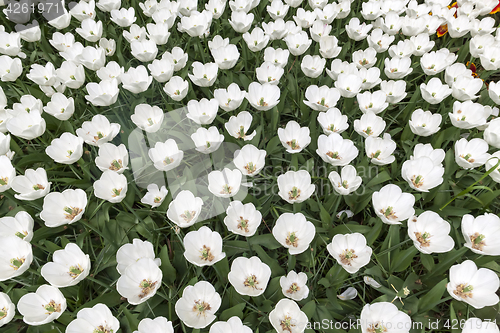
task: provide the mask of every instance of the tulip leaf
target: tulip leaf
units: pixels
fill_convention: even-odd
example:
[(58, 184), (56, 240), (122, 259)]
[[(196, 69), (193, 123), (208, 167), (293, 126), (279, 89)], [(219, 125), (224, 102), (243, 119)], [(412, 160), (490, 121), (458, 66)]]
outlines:
[(430, 290), (419, 299), (418, 308), (419, 313), (425, 313), (433, 308), (437, 305), (441, 303), (442, 297), (446, 289), (447, 279), (443, 279)]
[(423, 266), (430, 272), (432, 271), (435, 265), (433, 256), (429, 254), (420, 253), (420, 260)]
[(223, 311), (219, 316), (218, 320), (222, 321), (226, 321), (230, 318), (235, 316), (240, 318), (241, 320), (243, 317), (243, 311), (245, 308), (246, 304), (245, 303), (241, 303)]
[(418, 253), (418, 249), (416, 247), (412, 246), (411, 247), (405, 250), (399, 252), (391, 261), (391, 272), (400, 272), (406, 270), (410, 265), (413, 260), (414, 256)]
[(161, 267), (160, 267), (163, 273), (163, 279), (169, 286), (173, 284), (176, 278), (177, 271), (176, 270), (172, 265), (170, 261), (168, 245), (164, 245), (161, 250), (159, 256), (161, 260)]

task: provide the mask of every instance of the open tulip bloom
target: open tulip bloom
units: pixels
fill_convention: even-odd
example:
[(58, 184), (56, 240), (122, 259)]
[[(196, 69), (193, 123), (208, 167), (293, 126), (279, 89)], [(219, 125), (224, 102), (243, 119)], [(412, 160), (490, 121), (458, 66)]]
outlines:
[(413, 207), (415, 202), (415, 196), (409, 193), (403, 193), (399, 186), (392, 184), (388, 184), (381, 188), (380, 191), (373, 192), (372, 199), (373, 207), (377, 216), (379, 216), (384, 223), (389, 224), (398, 224), (414, 215), (415, 211)]
[(394, 333), (399, 332), (409, 333), (411, 326), (411, 319), (409, 315), (402, 311), (398, 310), (397, 306), (389, 302), (378, 302), (380, 303), (366, 304), (363, 308), (360, 316), (361, 330), (362, 333), (381, 332)]
[(52, 262), (49, 262), (42, 267), (41, 274), (51, 285), (60, 288), (62, 288), (75, 285), (87, 277), (90, 271), (91, 265), (89, 256), (82, 251), (79, 246), (73, 243), (68, 243), (64, 249), (55, 251), (53, 255)]
[(155, 259), (155, 255), (152, 243), (135, 238), (132, 242), (124, 245), (119, 248), (116, 254), (117, 267), (116, 268), (119, 273), (123, 275), (128, 267), (143, 258), (148, 258), (153, 260), (157, 266), (161, 266), (161, 260), (158, 258)]
[(187, 190), (183, 190), (177, 194), (176, 198), (170, 203), (167, 212), (167, 218), (183, 229), (192, 225), (197, 221), (200, 216), (201, 211), (203, 203), (202, 199), (193, 195), (193, 193)]
[(187, 261), (197, 266), (205, 266), (212, 265), (223, 259), (227, 255), (222, 250), (222, 238), (218, 232), (210, 230), (208, 227), (203, 226), (198, 230), (187, 233), (183, 241), (185, 250), (184, 255)]
[(447, 285), (448, 292), (455, 300), (466, 302), (476, 309), (480, 309), (486, 306), (491, 306), (499, 302), (499, 297), (496, 293), (500, 285), (500, 280), (496, 273), (489, 269), (485, 268), (477, 268), (476, 264), (471, 260), (467, 260), (460, 264), (454, 265), (450, 268), (449, 277), (450, 282)]
[(79, 189), (74, 190), (72, 189), (66, 189), (62, 193), (56, 192), (52, 192), (45, 196), (43, 204), (43, 209), (39, 216), (45, 223), (47, 227), (55, 227), (66, 224), (70, 224), (80, 220), (84, 214), (87, 204), (87, 195), (83, 190)]
[(291, 121), (286, 124), (285, 128), (278, 128), (278, 136), (283, 146), (284, 146), (288, 153), (300, 153), (304, 148), (308, 146), (311, 141), (310, 132), (309, 127), (301, 127), (296, 121)]
[(213, 171), (208, 174), (208, 188), (211, 193), (217, 197), (225, 198), (229, 198), (235, 196), (238, 192), (240, 188), (243, 176), (241, 171), (237, 169), (231, 170), (225, 167), (222, 171), (216, 170)]
[(261, 261), (258, 257), (255, 256), (250, 258), (240, 257), (233, 260), (228, 277), (229, 281), (239, 294), (251, 296), (258, 296), (264, 293), (265, 291), (271, 275), (271, 271), (270, 267)]
[(78, 311), (76, 319), (69, 323), (66, 329), (66, 333), (83, 333), (106, 332), (115, 332), (119, 330), (120, 324), (117, 318), (113, 316), (111, 311), (104, 303), (99, 303), (90, 308), (85, 308)]
[(281, 175), (277, 178), (279, 190), (278, 194), (281, 198), (289, 203), (300, 203), (306, 200), (313, 194), (315, 190), (315, 186), (311, 182), (311, 176), (307, 171), (303, 170), (296, 171), (288, 171), (284, 174)]
[(29, 325), (37, 326), (52, 322), (61, 316), (66, 309), (66, 300), (62, 293), (55, 287), (47, 285), (41, 285), (36, 291), (35, 293), (29, 293), (21, 297), (17, 306), (19, 311), (23, 316), (23, 321)]
[(0, 292), (0, 327), (1, 327), (9, 323), (13, 318), (15, 314), (15, 306), (8, 295), (2, 292)]
[(451, 228), (450, 224), (442, 219), (438, 214), (432, 211), (425, 211), (417, 217), (414, 216), (408, 220), (408, 234), (411, 240), (413, 240), (414, 246), (421, 252), (425, 254), (438, 253), (443, 253), (452, 250), (455, 244), (453, 238), (449, 235)]
[(273, 235), (278, 242), (283, 246), (288, 249), (291, 255), (299, 254), (305, 251), (309, 248), (310, 244), (314, 238), (316, 230), (314, 226), (311, 222), (307, 221), (305, 216), (301, 213), (283, 213), (277, 220), (272, 232)]
[(201, 281), (192, 286), (187, 286), (184, 290), (181, 298), (175, 303), (175, 312), (185, 325), (192, 328), (205, 328), (216, 319), (215, 313), (221, 305), (221, 298), (211, 283), (205, 281)]
[(5, 246), (4, 254), (0, 260), (0, 281), (3, 281), (17, 277), (24, 273), (30, 266), (33, 259), (33, 256), (31, 244), (23, 240), (17, 236), (7, 236), (0, 238), (1, 245)]
[(25, 241), (30, 242), (33, 236), (34, 219), (25, 211), (20, 211), (14, 216), (7, 216), (0, 218), (0, 237), (12, 236), (16, 236)]
[(140, 259), (126, 268), (125, 271), (118, 280), (116, 285), (118, 293), (123, 297), (125, 297), (130, 304), (137, 305), (146, 301), (154, 295), (161, 284), (163, 274), (154, 260), (150, 258), (145, 257)]
[(297, 273), (292, 270), (287, 275), (280, 278), (280, 287), (281, 285), (283, 295), (296, 301), (299, 301), (308, 297), (309, 293), (309, 289), (307, 285), (307, 275), (302, 272)]
[(224, 219), (224, 223), (230, 232), (248, 237), (249, 237), (254, 235), (258, 227), (261, 223), (262, 219), (262, 215), (255, 207), (252, 203), (242, 204), (242, 201), (232, 201), (229, 205), (226, 211), (227, 216)]
[(483, 255), (491, 255), (495, 256), (500, 255), (500, 219), (497, 215), (490, 213), (486, 213), (483, 215), (478, 216), (475, 218), (469, 214), (465, 214), (462, 218), (461, 228), (463, 236), (466, 242), (464, 246), (468, 247), (472, 252)]
[(295, 301), (285, 298), (283, 298), (278, 302), (273, 310), (269, 314), (269, 320), (276, 331), (280, 333), (287, 332), (304, 332), (305, 329), (308, 323), (307, 315), (303, 312)]
[(343, 235), (338, 234), (333, 237), (332, 242), (328, 244), (327, 249), (331, 256), (335, 258), (340, 265), (348, 272), (352, 274), (356, 273), (360, 268), (368, 264), (371, 258), (372, 250), (366, 243), (366, 239), (361, 233), (354, 233)]

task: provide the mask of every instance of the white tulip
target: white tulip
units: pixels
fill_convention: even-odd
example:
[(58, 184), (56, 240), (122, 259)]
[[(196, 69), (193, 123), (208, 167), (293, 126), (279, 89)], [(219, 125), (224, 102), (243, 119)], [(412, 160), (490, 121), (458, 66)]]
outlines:
[(491, 306), (497, 304), (499, 301), (499, 297), (496, 293), (500, 284), (500, 280), (497, 274), (491, 270), (486, 268), (477, 268), (476, 264), (470, 260), (466, 260), (460, 264), (451, 266), (449, 273), (449, 277), (450, 281), (447, 285), (448, 292), (455, 300), (466, 302), (476, 309), (480, 309), (486, 306)]
[(41, 274), (52, 286), (60, 288), (77, 285), (81, 281), (85, 279), (89, 274), (91, 266), (89, 255), (85, 254), (80, 248), (79, 246), (73, 243), (68, 243), (64, 249), (55, 251), (52, 258), (52, 262), (49, 262), (42, 266)]
[(49, 193), (50, 189), (51, 182), (48, 182), (47, 178), (47, 174), (44, 168), (37, 168), (36, 170), (28, 169), (25, 171), (25, 175), (20, 175), (15, 177), (12, 181), (11, 186), (13, 190), (20, 194), (15, 194), (15, 197), (20, 200), (25, 200), (30, 201), (38, 199), (43, 197)]
[(102, 171), (111, 170), (121, 174), (127, 169), (129, 157), (128, 151), (125, 145), (123, 144), (116, 146), (110, 143), (104, 143), (99, 146), (98, 155), (95, 160), (96, 166)]
[(137, 262), (141, 259), (146, 258), (153, 260), (157, 266), (161, 266), (161, 260), (158, 258), (155, 259), (155, 255), (152, 243), (136, 238), (132, 240), (132, 243), (128, 243), (121, 246), (118, 250), (116, 254), (116, 258), (117, 264), (116, 269), (121, 275), (125, 274), (126, 269), (130, 266)]
[(311, 222), (307, 221), (305, 216), (301, 213), (283, 213), (276, 221), (276, 223), (272, 230), (272, 233), (275, 239), (283, 246), (289, 249), (289, 254), (294, 255), (299, 254), (309, 249), (310, 245), (316, 234), (316, 230), (314, 226)]
[(377, 331), (389, 333), (408, 333), (411, 328), (411, 319), (409, 315), (404, 312), (398, 310), (397, 306), (389, 302), (377, 302), (379, 303), (367, 304), (363, 307), (360, 317), (361, 327), (361, 332), (364, 333), (377, 332)]
[(181, 298), (175, 303), (175, 311), (179, 318), (187, 326), (193, 328), (205, 328), (216, 319), (215, 313), (219, 308), (221, 304), (221, 298), (211, 283), (205, 281), (201, 281), (192, 286), (187, 286), (184, 290)]
[(151, 208), (155, 208), (161, 205), (166, 197), (168, 193), (168, 191), (164, 185), (160, 189), (157, 184), (149, 184), (147, 187), (148, 192), (146, 194), (141, 200), (141, 203), (146, 204), (151, 206)]
[(253, 236), (256, 232), (258, 228), (262, 221), (262, 215), (255, 207), (253, 203), (242, 204), (242, 201), (231, 201), (226, 211), (227, 216), (224, 219), (224, 223), (230, 232), (237, 234), (247, 237)]
[(413, 207), (415, 202), (415, 197), (409, 193), (403, 193), (399, 186), (392, 184), (387, 184), (378, 191), (374, 192), (372, 196), (372, 201), (375, 212), (385, 224), (401, 224), (401, 221), (407, 220), (414, 215), (415, 211)]
[(2, 292), (0, 292), (0, 327), (1, 327), (9, 323), (13, 318), (15, 314), (15, 306), (8, 295)]
[(183, 151), (178, 149), (177, 144), (174, 139), (169, 139), (164, 142), (156, 142), (154, 147), (149, 149), (148, 154), (149, 157), (154, 164), (155, 168), (161, 171), (168, 171), (173, 169), (180, 165), (184, 155)]
[(401, 172), (402, 177), (406, 180), (411, 188), (421, 192), (427, 192), (431, 189), (436, 187), (443, 183), (444, 167), (439, 165), (435, 165), (430, 157), (423, 156), (415, 159), (404, 161)]
[(300, 203), (306, 200), (314, 193), (315, 189), (315, 185), (311, 184), (311, 177), (309, 173), (305, 170), (300, 170), (296, 172), (292, 171), (288, 171), (284, 174), (280, 175), (277, 179), (279, 190), (278, 194), (281, 198), (289, 203)]
[(85, 308), (78, 311), (77, 318), (69, 323), (66, 329), (66, 333), (84, 333), (107, 332), (117, 332), (120, 328), (120, 323), (117, 318), (113, 316), (111, 311), (105, 304), (99, 303), (91, 308)]
[(245, 295), (255, 297), (264, 293), (271, 275), (271, 271), (270, 267), (261, 261), (257, 256), (250, 257), (252, 258), (239, 257), (233, 260), (228, 277), (230, 283), (240, 295)]
[(465, 246), (475, 253), (482, 255), (494, 255), (492, 256), (500, 255), (500, 219), (497, 215), (490, 213), (486, 213), (475, 218), (471, 214), (466, 214), (462, 217), (461, 230), (466, 242)]
[(174, 333), (174, 329), (171, 321), (164, 317), (159, 316), (153, 319), (149, 318), (145, 318), (140, 321), (138, 325), (138, 330), (132, 333)]
[(209, 333), (230, 333), (234, 332), (245, 333), (253, 333), (252, 329), (242, 323), (241, 319), (236, 316), (232, 316), (234, 317), (229, 318), (226, 322), (222, 321), (215, 322), (210, 328)]
[(33, 232), (34, 222), (33, 218), (27, 212), (23, 211), (19, 211), (14, 217), (10, 216), (7, 216), (0, 218), (0, 237), (16, 236), (25, 241), (30, 242), (33, 236)]
[(361, 233), (353, 233), (344, 235), (338, 234), (334, 236), (331, 243), (327, 245), (327, 249), (331, 256), (335, 258), (337, 261), (348, 273), (353, 274), (357, 272), (362, 267), (368, 264), (371, 258), (372, 250), (366, 243), (366, 239)]
[(247, 144), (240, 150), (236, 150), (234, 153), (234, 157), (233, 162), (236, 167), (244, 175), (252, 177), (256, 176), (265, 166), (265, 158), (267, 153), (264, 149), (260, 150), (251, 144)]
[(94, 194), (97, 198), (106, 200), (112, 203), (117, 203), (122, 201), (125, 197), (127, 193), (128, 186), (128, 182), (126, 177), (122, 174), (109, 170), (104, 171), (99, 180), (95, 181), (93, 185), (94, 190)]
[(62, 193), (56, 192), (52, 192), (46, 195), (44, 199), (42, 212), (40, 214), (40, 218), (44, 221), (46, 226), (51, 227), (57, 227), (66, 224), (70, 224), (79, 221), (82, 217), (87, 204), (87, 196), (84, 190), (78, 189), (75, 190), (71, 189), (65, 189)]
[(425, 254), (440, 253), (444, 253), (452, 250), (455, 244), (453, 238), (449, 235), (451, 228), (450, 224), (444, 220), (436, 213), (432, 211), (426, 211), (417, 216), (419, 217), (414, 216), (408, 220), (408, 234), (414, 245), (419, 251)]
[(66, 309), (67, 306), (65, 296), (55, 287), (47, 285), (41, 285), (36, 291), (35, 293), (28, 293), (21, 297), (17, 306), (19, 311), (23, 316), (23, 321), (29, 325), (36, 326), (47, 324), (59, 318)]
[(342, 168), (340, 176), (335, 170), (329, 173), (328, 177), (335, 191), (336, 192), (341, 195), (348, 195), (353, 192), (357, 190), (360, 186), (362, 182), (361, 177), (357, 176), (356, 168), (351, 165), (347, 165)]
[(167, 218), (177, 225), (182, 228), (188, 227), (192, 225), (198, 221), (203, 203), (202, 199), (193, 195), (193, 193), (187, 190), (183, 190), (177, 194), (176, 198), (170, 203), (167, 212)]
[(284, 298), (279, 301), (276, 305), (274, 309), (269, 313), (269, 320), (272, 325), (277, 332), (282, 333), (286, 332), (299, 333), (304, 331), (308, 323), (308, 319), (306, 314), (301, 311), (299, 307), (295, 301)]
[(309, 289), (307, 286), (307, 275), (302, 272), (297, 273), (292, 270), (287, 275), (280, 278), (280, 284), (282, 291), (283, 295), (296, 301), (299, 301), (308, 297), (309, 293)]
[(161, 285), (163, 275), (160, 269), (153, 259), (149, 258), (142, 258), (137, 261), (126, 268), (125, 271), (117, 281), (116, 286), (118, 292), (121, 296), (126, 298), (129, 303), (133, 305), (137, 305), (143, 303), (156, 294), (156, 292)]
[(14, 278), (23, 274), (29, 267), (33, 259), (32, 248), (31, 244), (23, 240), (17, 236), (9, 236), (5, 237), (1, 237), (0, 242), (4, 247), (3, 255), (0, 259), (0, 281), (3, 281)]

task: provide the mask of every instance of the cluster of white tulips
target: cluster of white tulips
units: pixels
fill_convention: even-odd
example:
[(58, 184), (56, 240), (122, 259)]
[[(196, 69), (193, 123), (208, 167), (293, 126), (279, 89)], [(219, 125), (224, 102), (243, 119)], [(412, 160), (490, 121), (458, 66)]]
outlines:
[[(307, 156), (328, 167), (327, 181), (333, 190), (327, 196), (338, 196), (336, 209), (325, 212), (333, 218), (342, 199), (352, 197), (363, 184), (357, 162), (363, 159), (375, 167), (389, 168), (394, 179), (363, 200), (370, 201), (378, 223), (406, 228), (408, 240), (423, 255), (441, 254), (463, 247), (482, 257), (500, 256), (500, 218), (489, 210), (461, 216), (460, 230), (440, 214), (419, 204), (422, 196), (446, 183), (453, 159), (445, 159), (448, 151), (428, 143), (442, 130), (455, 128), (460, 135), (449, 150), (461, 172), (487, 172), (492, 184), (500, 183), (500, 99), (500, 82), (482, 80), (475, 66), (463, 60), (477, 61), (488, 77), (498, 78), (500, 67), (500, 27), (491, 12), (497, 12), (498, 0), (400, 0), (271, 0), (146, 0), (124, 8), (121, 0), (82, 0), (65, 7), (45, 25), (9, 7), (3, 11), (13, 28), (0, 25), (0, 80), (5, 83), (0, 88), (0, 192), (22, 208), (14, 215), (0, 218), (0, 282), (12, 282), (0, 296), (0, 327), (11, 323), (17, 310), (25, 324), (35, 326), (56, 322), (74, 301), (63, 291), (91, 276), (91, 260), (81, 243), (64, 241), (46, 260), (34, 257), (31, 241), (39, 228), (68, 228), (79, 221), (86, 228), (91, 204), (97, 202), (92, 218), (105, 202), (130, 211), (138, 220), (135, 209), (143, 208), (174, 225), (172, 234), (183, 245), (186, 264), (200, 275), (195, 282), (181, 287), (175, 300), (175, 319), (158, 315), (140, 320), (134, 333), (154, 333), (209, 328), (209, 333), (250, 332), (264, 321), (278, 332), (299, 333), (310, 327), (311, 318), (302, 301), (316, 294), (317, 280), (305, 266), (295, 265), (295, 257), (316, 255), (315, 238), (325, 251), (330, 265), (340, 265), (349, 277), (337, 295), (340, 302), (356, 302), (359, 276), (370, 293), (386, 293), (386, 281), (363, 268), (372, 263), (379, 264), (378, 249), (363, 232), (329, 233), (300, 203), (320, 201), (314, 175), (309, 170), (288, 170), (274, 177), (278, 192), (265, 194), (280, 205), (294, 208), (263, 216), (261, 201), (236, 197), (266, 178), (261, 172), (272, 165), (268, 142), (276, 138), (288, 166), (298, 156)], [(227, 167), (209, 171), (203, 185), (212, 196), (228, 202), (222, 222), (207, 222), (202, 212), (209, 206), (207, 196), (187, 187), (174, 188), (151, 182), (132, 205), (126, 200), (135, 184), (131, 184), (132, 148), (116, 142), (130, 125), (154, 140), (147, 149), (148, 162), (161, 174), (191, 166), (182, 147), (190, 144), (198, 154), (214, 157), (226, 141), (240, 144)], [(123, 300), (134, 306), (147, 302), (167, 287), (154, 243), (135, 238), (116, 251), (118, 279), (112, 284)], [(448, 295), (477, 309), (498, 305), (500, 281), (496, 267), (457, 258), (446, 271)], [(362, 312), (356, 313), (362, 333), (409, 332), (412, 327), (411, 311), (396, 305), (412, 292), (404, 287), (390, 303), (363, 296)], [(277, 276), (282, 296), (255, 324), (236, 316), (216, 322), (227, 290), (231, 287), (248, 304), (264, 294)], [(114, 333), (120, 330), (120, 313), (104, 303), (91, 304), (73, 312), (65, 333)], [(229, 255), (226, 239), (244, 239), (250, 246), (252, 237), (269, 233), (295, 267), (278, 276), (265, 258), (253, 254)], [(166, 104), (185, 108), (185, 120), (197, 129), (188, 135), (189, 143), (177, 137), (161, 138), (168, 114), (160, 106)], [(77, 168), (93, 183), (88, 188), (66, 187), (47, 175), (60, 167)], [(37, 274), (43, 282), (13, 303), (9, 294), (23, 274)], [(55, 167), (22, 164), (23, 147), (36, 144)], [(496, 325), (471, 316), (463, 327), (463, 333), (500, 332)], [(271, 133), (264, 134), (268, 114), (279, 119), (285, 105), (291, 109), (308, 109), (307, 117), (282, 117)], [(208, 281), (201, 272), (211, 272), (224, 260), (229, 262), (226, 287), (223, 281)], [(413, 105), (401, 131), (388, 131), (399, 116), (395, 110), (402, 104)], [(222, 73), (231, 78), (243, 72), (251, 79), (244, 89), (236, 81), (221, 87)], [(404, 142), (409, 159), (400, 159), (402, 145), (395, 137), (401, 132), (417, 139)], [(110, 122), (112, 112), (122, 112), (130, 124)], [(101, 173), (97, 177), (85, 165), (88, 159)], [(215, 28), (232, 32), (227, 37), (212, 33)], [(36, 208), (37, 199), (41, 209), (30, 215), (22, 207)], [(299, 90), (300, 101), (292, 98), (288, 88)], [(408, 88), (410, 82), (420, 80), (414, 91)], [(256, 68), (244, 68), (244, 64), (254, 61)], [(122, 105), (134, 103), (127, 114)], [(461, 231), (465, 244), (456, 244)], [(166, 200), (165, 211), (157, 210)], [(191, 48), (199, 50), (195, 60)], [(38, 58), (39, 51), (51, 53)], [(443, 38), (451, 39), (445, 48)], [(187, 46), (180, 40), (187, 35)], [(348, 219), (354, 214), (346, 208)]]

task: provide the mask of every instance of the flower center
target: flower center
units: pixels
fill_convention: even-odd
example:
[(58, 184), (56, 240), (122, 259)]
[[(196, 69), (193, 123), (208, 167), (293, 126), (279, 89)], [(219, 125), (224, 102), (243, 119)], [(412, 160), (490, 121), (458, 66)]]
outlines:
[(113, 171), (117, 171), (123, 168), (123, 164), (121, 159), (117, 159), (119, 160), (114, 160), (111, 162), (111, 166), (108, 168)]
[(222, 191), (221, 190), (220, 194), (231, 194), (232, 192), (232, 187), (227, 184), (225, 184), (224, 186), (223, 184)]
[(290, 232), (292, 233), (288, 233), (288, 235), (285, 242), (286, 242), (286, 244), (290, 246), (296, 247), (298, 246), (298, 242), (299, 238), (296, 236), (295, 232)]
[(168, 165), (172, 163), (175, 160), (172, 158), (167, 156), (163, 161), (164, 166), (165, 165)]
[(113, 329), (111, 329), (107, 326), (105, 327), (102, 325), (99, 326), (95, 329), (94, 330), (92, 333), (113, 333)]
[(144, 298), (145, 297), (153, 291), (157, 283), (157, 281), (152, 282), (151, 280), (147, 279), (143, 279), (140, 283), (139, 285), (141, 289), (141, 293), (139, 295), (140, 298)]
[(349, 187), (348, 182), (349, 181), (345, 180), (341, 183), (339, 181), (338, 186), (339, 187), (344, 187), (346, 189), (350, 188)]
[(101, 132), (97, 132), (97, 134), (98, 135), (94, 136), (94, 140), (97, 141), (103, 138), (104, 138), (104, 134)]
[(473, 235), (471, 235), (469, 236), (472, 243), (472, 247), (477, 250), (482, 251), (483, 251), (483, 247), (486, 245), (484, 241), (485, 237), (486, 236), (477, 232)]
[(387, 332), (387, 328), (383, 326), (384, 325), (378, 322), (374, 324), (373, 323), (369, 324), (368, 329), (367, 327), (367, 332), (370, 333), (382, 333)]
[(0, 185), (3, 186), (7, 185), (8, 181), (9, 178), (7, 177), (0, 177)]
[(268, 106), (268, 103), (265, 102), (264, 97), (261, 97), (259, 101), (258, 105), (263, 106)]
[(45, 188), (44, 186), (40, 184), (35, 184), (37, 185), (33, 185), (33, 189), (36, 191), (45, 189)]
[(195, 217), (196, 212), (194, 211), (189, 211), (187, 210), (182, 214), (179, 216), (182, 218), (188, 223)]
[[(376, 152), (371, 154), (370, 157), (373, 158), (378, 159), (381, 153), (381, 150), (377, 150)], [(367, 129), (368, 131), (368, 128)]]
[(15, 233), (15, 235), (22, 239), (24, 239), (28, 234), (28, 232), (27, 231), (19, 232), (19, 231)]
[(335, 128), (334, 124), (330, 124), (328, 128), (328, 130), (332, 132), (336, 132), (337, 130)]
[(257, 281), (257, 277), (254, 275), (250, 275), (252, 276), (248, 276), (246, 280), (244, 281), (244, 285), (247, 287), (252, 287), (250, 288), (255, 289), (262, 290), (262, 288), (258, 288), (257, 285), (260, 283)]
[(352, 260), (358, 257), (355, 253), (355, 250), (351, 249), (345, 249), (339, 257), (340, 257), (341, 261), (342, 264), (351, 266), (351, 264)]
[(292, 329), (297, 325), (293, 324), (292, 323), (292, 319), (290, 316), (286, 315), (285, 315), (284, 319), (280, 320), (280, 324), (282, 331), (287, 331), (291, 333), (292, 333)]
[(205, 245), (203, 245), (202, 249), (199, 251), (201, 252), (200, 259), (211, 262), (215, 258), (213, 254), (211, 253), (211, 249)]
[(237, 131), (238, 137), (239, 138), (244, 138), (245, 136), (245, 131), (244, 126), (240, 126), (238, 133)]
[(471, 158), (472, 155), (471, 154), (467, 154), (464, 156), (465, 155), (461, 155), (459, 156), (470, 163), (472, 163), (476, 160)]
[(464, 299), (473, 297), (473, 293), (471, 291), (473, 290), (473, 286), (472, 285), (468, 285), (464, 286), (464, 284), (461, 284), (456, 287), (456, 289), (452, 292), (456, 295), (461, 298), (465, 298)]
[(388, 219), (397, 219), (398, 217), (396, 216), (394, 210), (393, 212), (393, 207), (389, 206), (388, 206), (385, 211), (382, 209), (379, 211)]
[(61, 304), (56, 304), (54, 300), (51, 300), (48, 304), (43, 306), (46, 311), (47, 311), (46, 314), (51, 314), (55, 312), (61, 312)]
[(198, 300), (193, 303), (195, 303), (192, 309), (194, 313), (195, 311), (196, 313), (196, 315), (199, 316), (201, 315), (206, 316), (205, 312), (210, 310), (211, 308), (210, 304), (207, 303), (203, 301), (203, 302), (200, 300)]
[(149, 126), (152, 126), (154, 123), (152, 119), (150, 118), (147, 119)]
[(291, 191), (288, 192), (289, 196), (289, 200), (296, 200), (300, 197), (301, 191), (301, 190), (294, 186)]
[(295, 283), (292, 283), (287, 291), (287, 293), (292, 294), (297, 292), (301, 289), (300, 288), (297, 284), (297, 283), (293, 282)]
[(245, 170), (247, 170), (248, 174), (251, 174), (255, 172), (256, 170), (256, 165), (252, 162), (248, 162), (250, 163), (246, 163), (248, 164), (244, 166)]
[(155, 197), (154, 200), (155, 203), (159, 203), (160, 202), (162, 198), (160, 197)]
[(71, 207), (67, 206), (63, 209), (65, 212), (65, 218), (69, 220), (73, 220), (75, 217), (81, 213), (83, 209), (76, 207)]
[(0, 309), (0, 320), (1, 320), (7, 316), (7, 309), (8, 308), (4, 307)]
[(112, 188), (113, 195), (112, 193), (112, 197), (116, 197), (119, 196), (122, 190), (122, 188), (118, 189), (114, 188), (113, 190)]
[(10, 261), (11, 265), (10, 265), (13, 269), (17, 271), (23, 264), (25, 261), (25, 257), (20, 258), (16, 257), (18, 258), (14, 258), (10, 259)]
[(328, 107), (328, 104), (326, 104), (324, 96), (318, 103), (317, 101), (317, 104), (327, 107)]
[(421, 187), (423, 184), (423, 176), (421, 175), (415, 176), (417, 175), (413, 175), (411, 178), (411, 181), (413, 185), (417, 188)]
[(75, 266), (71, 266), (69, 269), (69, 275), (74, 279), (76, 279), (84, 270), (79, 263)]
[(342, 158), (337, 151), (335, 152), (330, 151), (326, 153), (327, 156), (333, 159), (341, 160)]
[(430, 240), (428, 239), (432, 236), (427, 232), (425, 232), (422, 234), (419, 232), (415, 232), (415, 237), (416, 237), (418, 242), (420, 243), (421, 247), (429, 247), (430, 245)]
[(248, 219), (244, 219), (241, 215), (239, 221), (238, 219), (238, 224), (237, 228), (241, 230), (243, 230), (248, 233), (249, 231), (248, 224), (249, 226)]
[(298, 144), (296, 139), (293, 139), (290, 141), (285, 142), (290, 146), (292, 150), (296, 150), (302, 148)]

